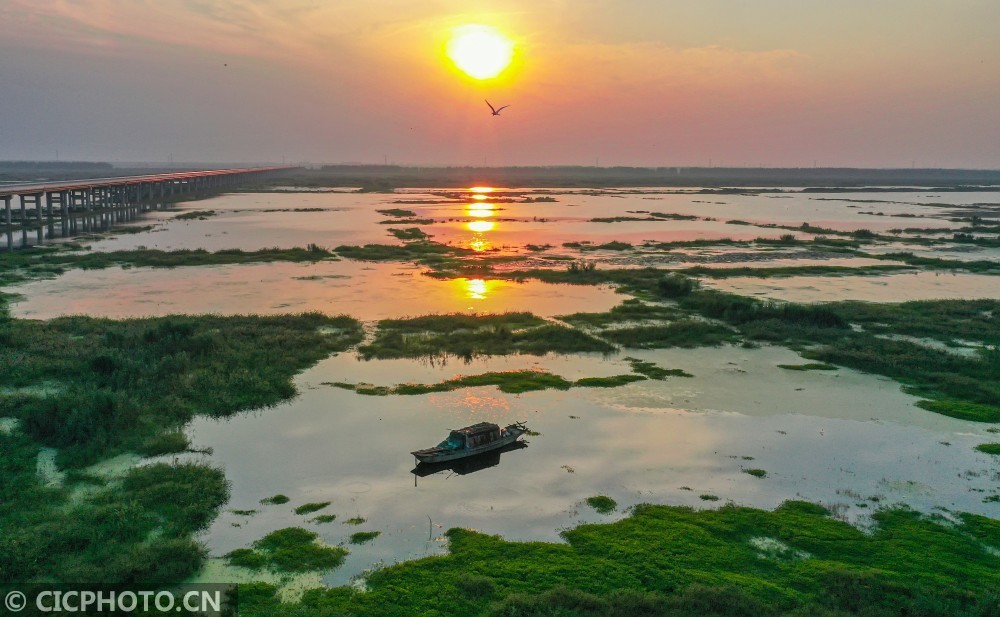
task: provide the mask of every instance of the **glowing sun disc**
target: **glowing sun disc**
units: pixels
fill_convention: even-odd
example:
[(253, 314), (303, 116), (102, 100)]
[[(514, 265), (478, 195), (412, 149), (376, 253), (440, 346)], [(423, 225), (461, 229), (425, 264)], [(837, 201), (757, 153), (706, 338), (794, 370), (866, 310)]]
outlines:
[(455, 29), (446, 47), (446, 54), (458, 68), (475, 79), (489, 79), (497, 76), (510, 65), (513, 55), (513, 43), (493, 27), (481, 25), (465, 25)]

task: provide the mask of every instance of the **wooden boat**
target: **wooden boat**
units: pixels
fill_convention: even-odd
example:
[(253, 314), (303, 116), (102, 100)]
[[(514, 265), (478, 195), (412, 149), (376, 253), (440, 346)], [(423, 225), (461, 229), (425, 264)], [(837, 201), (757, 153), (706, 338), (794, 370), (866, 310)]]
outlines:
[(420, 463), (441, 463), (474, 456), (495, 450), (511, 444), (528, 431), (523, 422), (514, 423), (502, 428), (493, 423), (483, 422), (466, 427), (451, 431), (448, 437), (437, 446), (411, 452)]
[(428, 463), (418, 462), (411, 472), (413, 475), (421, 478), (441, 472), (449, 472), (459, 475), (466, 475), (494, 467), (500, 464), (501, 455), (528, 447), (527, 442), (518, 440), (496, 449), (480, 454), (460, 459), (436, 463)]

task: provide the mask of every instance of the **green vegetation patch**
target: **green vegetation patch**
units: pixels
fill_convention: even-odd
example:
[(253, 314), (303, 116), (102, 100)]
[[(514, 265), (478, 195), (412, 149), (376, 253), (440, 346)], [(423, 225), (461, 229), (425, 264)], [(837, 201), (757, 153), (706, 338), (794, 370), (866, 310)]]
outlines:
[(702, 494), (698, 497), (704, 501), (717, 501), (720, 499), (718, 496), (711, 494)]
[(148, 457), (152, 457), (170, 454), (186, 452), (190, 446), (189, 440), (183, 432), (179, 431), (163, 433), (154, 436), (143, 443), (137, 450), (141, 454)]
[(587, 504), (600, 514), (609, 514), (617, 508), (617, 502), (613, 499), (604, 495), (599, 495), (586, 498)]
[(344, 524), (353, 525), (357, 526), (365, 523), (368, 519), (361, 517), (352, 517), (344, 521)]
[(199, 414), (221, 417), (245, 410), (272, 405), (292, 397), (296, 392), (290, 378), (297, 372), (336, 351), (341, 351), (361, 339), (360, 323), (348, 317), (329, 317), (318, 313), (269, 317), (247, 316), (180, 316), (119, 320), (73, 317), (44, 321), (0, 319), (0, 364), (11, 368), (0, 373), (0, 386), (16, 390), (57, 382), (62, 387), (37, 394), (0, 394), (0, 407), (21, 420), (22, 429), (41, 445), (59, 449), (57, 464), (61, 467), (81, 467), (125, 451), (163, 452), (180, 446), (180, 437), (163, 437)]
[(388, 230), (392, 235), (401, 240), (406, 241), (426, 240), (430, 236), (417, 227), (404, 228), (406, 229), (391, 228)]
[(606, 330), (602, 332), (602, 336), (625, 347), (642, 349), (675, 347), (690, 348), (705, 346), (716, 346), (729, 342), (736, 342), (739, 338), (735, 330), (726, 326), (693, 319), (684, 319), (661, 325), (632, 327)]
[[(1000, 556), (982, 549), (984, 543), (995, 547), (1000, 521), (964, 514), (957, 525), (901, 508), (874, 512), (870, 534), (833, 518), (820, 505), (788, 501), (773, 512), (729, 505), (713, 509), (643, 505), (635, 508), (633, 515), (615, 523), (584, 525), (563, 533), (566, 543), (514, 542), (462, 529), (448, 530), (450, 554), (387, 566), (367, 576), (367, 590), (360, 594), (347, 587), (311, 590), (297, 604), (281, 604), (274, 587), (262, 585), (241, 589), (240, 615), (251, 617), (276, 614), (483, 615), (589, 616), (626, 615), (704, 616), (741, 615), (854, 615), (905, 616), (986, 615), (997, 606), (994, 591), (1000, 584)], [(801, 559), (763, 559), (753, 541), (762, 537), (775, 539)]]
[(357, 348), (364, 359), (408, 358), (451, 355), (468, 359), (482, 355), (506, 355), (515, 353), (541, 355), (550, 352), (565, 353), (594, 351), (609, 352), (615, 350), (612, 345), (577, 330), (545, 322), (529, 313), (506, 313), (491, 315), (475, 315), (463, 314), (433, 315), (410, 319), (381, 321), (372, 343)]
[(330, 505), (332, 503), (328, 501), (326, 502), (317, 502), (307, 503), (299, 506), (294, 509), (295, 514), (300, 515), (310, 514), (323, 509)]
[(215, 216), (217, 212), (213, 210), (198, 210), (194, 211), (191, 211), (180, 214), (173, 217), (174, 220), (204, 220), (211, 216)]
[(341, 565), (348, 552), (343, 548), (326, 546), (317, 543), (318, 534), (301, 528), (291, 527), (275, 531), (253, 543), (252, 548), (245, 548), (234, 550), (225, 556), (229, 564), (255, 570), (267, 569), (272, 571), (290, 573), (331, 570)]
[(208, 551), (189, 536), (206, 527), (229, 497), (229, 487), (221, 469), (190, 462), (176, 465), (158, 464), (131, 469), (119, 483), (98, 486), (82, 500), (69, 501), (69, 490), (41, 486), (35, 469), (39, 446), (27, 436), (0, 434), (0, 469), (5, 479), (0, 488), (0, 579), (6, 581), (42, 580), (66, 583), (93, 581), (121, 585), (167, 585), (190, 577), (202, 567)]
[(1000, 443), (986, 443), (984, 444), (977, 445), (975, 449), (981, 452), (992, 455), (1000, 456)]
[(380, 396), (391, 395), (420, 395), (429, 393), (451, 391), (468, 387), (497, 386), (502, 392), (514, 394), (551, 389), (566, 390), (572, 387), (615, 387), (647, 379), (642, 375), (630, 374), (602, 377), (582, 378), (574, 382), (544, 370), (493, 371), (476, 375), (462, 376), (434, 384), (402, 384), (392, 387), (367, 384), (353, 384), (341, 382), (325, 382), (323, 384), (354, 391), (359, 394)]
[(577, 387), (597, 387), (606, 388), (617, 387), (638, 381), (643, 381), (647, 379), (645, 376), (633, 374), (623, 374), (606, 377), (591, 377), (578, 379), (573, 385)]
[(675, 307), (656, 304), (648, 304), (636, 299), (630, 299), (604, 313), (577, 313), (556, 317), (558, 319), (576, 326), (604, 327), (622, 322), (671, 320), (683, 317), (684, 313)]
[(282, 505), (287, 503), (291, 500), (286, 495), (282, 494), (276, 494), (276, 495), (259, 500), (261, 504), (266, 505)]
[(377, 210), (378, 213), (389, 217), (398, 218), (402, 218), (415, 217), (416, 215), (415, 211), (410, 210), (395, 208), (385, 209)]
[(932, 300), (897, 303), (841, 302), (826, 305), (845, 320), (862, 326), (865, 331), (874, 334), (892, 334), (934, 339), (952, 345), (960, 341), (975, 341), (992, 345), (1000, 344), (1000, 301), (989, 299), (975, 300)]
[(352, 544), (363, 544), (371, 541), (378, 537), (382, 533), (379, 531), (366, 531), (362, 532), (354, 532), (349, 538), (349, 542)]
[(743, 473), (745, 473), (758, 478), (764, 478), (768, 476), (767, 471), (762, 469), (756, 468), (751, 468), (747, 469), (742, 469)]
[(246, 251), (239, 249), (229, 249), (212, 252), (203, 249), (167, 251), (152, 249), (100, 252), (86, 252), (71, 244), (54, 247), (46, 247), (0, 254), (0, 284), (8, 285), (29, 280), (56, 276), (71, 268), (102, 269), (115, 266), (167, 268), (192, 266), (223, 265), (283, 261), (298, 262), (314, 262), (336, 258), (333, 253), (314, 244), (304, 247), (263, 249), (255, 251)]
[(833, 371), (838, 369), (838, 367), (830, 364), (820, 363), (807, 363), (803, 364), (778, 364), (777, 367), (787, 370), (798, 371)]
[(680, 369), (665, 369), (651, 362), (629, 357), (624, 359), (629, 362), (634, 372), (655, 380), (663, 380), (670, 376), (689, 377), (694, 376)]
[(336, 520), (336, 514), (322, 514), (324, 515), (319, 515), (313, 518), (310, 522), (317, 524), (323, 524), (330, 523)]

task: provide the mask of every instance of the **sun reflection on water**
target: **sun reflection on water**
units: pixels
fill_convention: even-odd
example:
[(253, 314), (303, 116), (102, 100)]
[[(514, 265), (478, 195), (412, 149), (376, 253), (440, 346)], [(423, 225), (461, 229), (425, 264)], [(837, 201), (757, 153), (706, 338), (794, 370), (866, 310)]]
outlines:
[(497, 281), (488, 281), (481, 279), (458, 279), (465, 291), (466, 297), (477, 300), (485, 300), (496, 286)]
[(493, 230), (496, 224), (492, 221), (477, 220), (466, 223), (466, 227), (470, 230), (477, 233), (484, 233)]

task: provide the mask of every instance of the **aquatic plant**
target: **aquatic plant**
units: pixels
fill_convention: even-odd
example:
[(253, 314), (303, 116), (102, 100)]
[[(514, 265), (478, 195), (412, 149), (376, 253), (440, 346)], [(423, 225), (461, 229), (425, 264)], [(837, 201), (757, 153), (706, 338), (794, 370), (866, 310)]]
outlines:
[(344, 521), (344, 524), (353, 525), (360, 525), (365, 523), (367, 519), (362, 517), (352, 517)]
[(822, 363), (805, 363), (803, 364), (778, 364), (777, 367), (782, 369), (796, 371), (813, 371), (817, 370), (822, 371), (831, 371), (836, 370), (839, 368), (833, 365)]
[(633, 371), (652, 379), (659, 380), (663, 380), (670, 376), (689, 377), (694, 376), (680, 369), (665, 369), (652, 362), (640, 360), (635, 358), (627, 357), (623, 359), (629, 362)]
[(764, 478), (768, 475), (766, 470), (761, 469), (757, 468), (741, 469), (742, 472), (758, 478)]
[(317, 502), (307, 503), (299, 506), (294, 509), (295, 514), (300, 515), (310, 514), (323, 509), (330, 505), (332, 503), (328, 501), (326, 502)]
[(738, 340), (738, 334), (730, 327), (699, 320), (684, 319), (660, 325), (631, 327), (603, 330), (602, 336), (625, 347), (646, 349), (676, 347), (691, 348), (703, 346), (715, 346)]
[(390, 228), (388, 231), (397, 238), (404, 241), (425, 240), (430, 236), (417, 227), (404, 228), (406, 229)]
[(280, 494), (276, 494), (276, 495), (259, 500), (261, 504), (266, 505), (281, 505), (289, 502), (291, 500), (286, 495)]
[(389, 209), (383, 209), (377, 210), (378, 213), (386, 216), (396, 218), (400, 218), (415, 217), (416, 215), (415, 211), (410, 210), (395, 208)]
[(152, 457), (175, 453), (179, 453), (187, 451), (190, 445), (189, 439), (183, 432), (179, 431), (163, 433), (154, 436), (143, 443), (137, 450), (141, 454), (148, 457)]
[(638, 381), (643, 381), (647, 379), (644, 375), (623, 374), (614, 376), (602, 377), (597, 377), (581, 378), (572, 384), (576, 387), (597, 387), (606, 388), (617, 387)]
[(363, 532), (354, 532), (349, 538), (349, 542), (352, 544), (363, 544), (372, 541), (382, 533), (379, 531), (365, 531)]
[[(982, 549), (984, 543), (995, 547), (1000, 536), (1000, 522), (978, 515), (960, 515), (956, 524), (901, 508), (874, 511), (872, 529), (867, 533), (833, 517), (821, 505), (788, 501), (772, 512), (726, 504), (718, 509), (639, 505), (630, 516), (616, 523), (584, 525), (563, 533), (565, 543), (513, 542), (463, 529), (448, 530), (450, 553), (385, 567), (368, 575), (366, 593), (355, 593), (346, 587), (308, 591), (297, 604), (281, 604), (272, 586), (256, 585), (251, 593), (241, 593), (240, 615), (252, 617), (282, 613), (413, 615), (431, 612), (445, 616), (481, 615), (667, 615), (671, 616), (770, 615), (877, 615), (886, 617), (959, 615), (985, 617), (997, 606), (994, 590), (1000, 583), (1000, 556)], [(751, 540), (762, 537), (777, 538), (790, 550), (807, 556), (800, 559), (763, 559)]]
[(613, 499), (604, 495), (599, 495), (586, 498), (587, 504), (600, 514), (609, 514), (617, 508), (617, 502)]
[(517, 353), (539, 355), (551, 352), (613, 351), (614, 346), (577, 330), (559, 325), (547, 323), (528, 313), (506, 313), (495, 315), (473, 315), (465, 314), (435, 315), (403, 320), (384, 320), (380, 322), (374, 338), (369, 344), (360, 346), (358, 350), (363, 359), (416, 357), (452, 355), (468, 359), (480, 355), (505, 355)]
[(297, 371), (361, 339), (360, 324), (351, 318), (305, 314), (267, 317), (178, 316), (120, 320), (68, 317), (49, 321), (15, 320), (0, 321), (0, 335), (7, 344), (0, 348), (0, 363), (16, 368), (0, 373), (0, 386), (19, 388), (45, 383), (61, 383), (62, 387), (49, 393), (13, 396), (0, 393), (0, 407), (12, 403), (25, 431), (39, 443), (59, 449), (57, 463), (63, 467), (80, 467), (126, 450), (160, 452), (180, 445), (180, 437), (160, 438), (197, 414), (221, 416), (277, 403), (296, 394), (290, 379)]
[(986, 443), (975, 446), (975, 449), (979, 451), (987, 454), (1000, 456), (1000, 443)]
[(204, 220), (218, 213), (214, 210), (196, 210), (182, 213), (174, 216), (173, 220)]
[(322, 515), (318, 515), (309, 521), (315, 524), (321, 524), (330, 523), (337, 519), (335, 514), (324, 514)]
[(604, 313), (577, 313), (558, 316), (557, 319), (578, 326), (602, 327), (623, 322), (636, 321), (670, 320), (679, 318), (686, 315), (675, 307), (661, 304), (649, 304), (637, 299), (628, 299)]
[(225, 556), (229, 564), (255, 570), (267, 569), (277, 572), (289, 573), (330, 570), (340, 566), (348, 552), (344, 548), (325, 546), (317, 543), (318, 534), (301, 528), (291, 527), (275, 531), (254, 542), (251, 548), (236, 549)]

